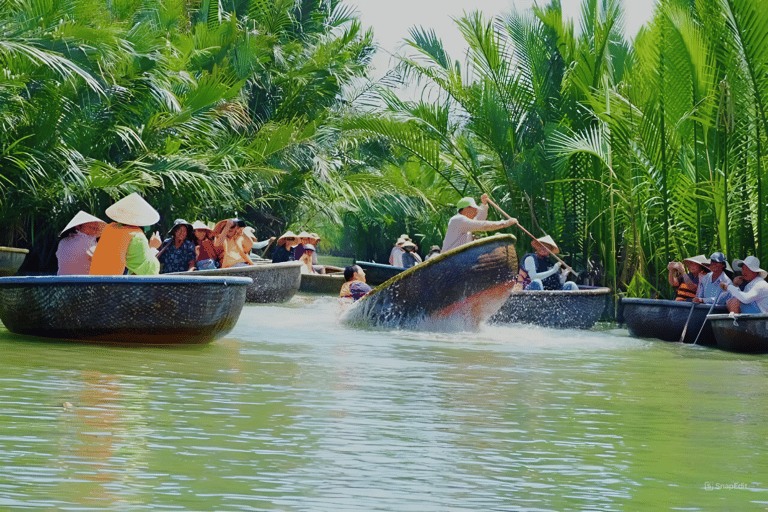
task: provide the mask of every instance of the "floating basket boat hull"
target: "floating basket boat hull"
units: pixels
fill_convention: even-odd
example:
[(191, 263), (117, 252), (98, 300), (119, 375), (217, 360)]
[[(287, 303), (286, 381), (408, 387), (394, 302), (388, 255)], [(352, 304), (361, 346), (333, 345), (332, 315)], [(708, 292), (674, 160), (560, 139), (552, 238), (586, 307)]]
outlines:
[(536, 290), (514, 291), (498, 312), (491, 317), (489, 322), (498, 324), (519, 323), (527, 323), (547, 327), (589, 329), (604, 315), (611, 288), (580, 286), (578, 291), (548, 290)]
[(768, 314), (745, 314), (732, 317), (727, 314), (714, 314), (707, 317), (711, 325), (718, 348), (734, 352), (749, 353), (768, 353)]
[(252, 283), (248, 287), (246, 294), (246, 302), (255, 303), (279, 303), (289, 301), (299, 290), (301, 279), (301, 262), (285, 262), (283, 263), (267, 263), (223, 269), (195, 271), (191, 273), (173, 273), (164, 275), (192, 275), (202, 277), (246, 277), (252, 279)]
[[(664, 341), (679, 342), (691, 311), (692, 303), (679, 301), (631, 298), (623, 298), (621, 302), (624, 320), (631, 335), (640, 338), (656, 338)], [(696, 344), (714, 346), (715, 340), (711, 325), (706, 319), (707, 314), (710, 310), (711, 305), (703, 304), (695, 304), (693, 313), (690, 317), (684, 343), (694, 343), (700, 330), (701, 333)], [(713, 309), (716, 313), (725, 311), (725, 307), (718, 306)]]

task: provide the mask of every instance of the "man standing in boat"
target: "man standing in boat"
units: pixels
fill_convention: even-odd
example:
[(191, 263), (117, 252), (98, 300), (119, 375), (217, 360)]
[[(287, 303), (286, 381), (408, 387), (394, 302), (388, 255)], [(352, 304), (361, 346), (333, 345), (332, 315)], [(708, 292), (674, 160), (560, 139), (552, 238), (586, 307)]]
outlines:
[(562, 262), (551, 263), (549, 259), (550, 254), (554, 255), (559, 253), (559, 248), (550, 236), (545, 236), (532, 241), (531, 244), (536, 253), (528, 253), (521, 259), (520, 274), (523, 279), (524, 290), (564, 290), (575, 291), (579, 289), (575, 282), (566, 282), (569, 269), (562, 269)]
[(469, 243), (473, 240), (472, 236), (472, 232), (481, 231), (492, 231), (511, 226), (517, 223), (517, 219), (511, 218), (507, 220), (497, 221), (487, 221), (488, 205), (489, 198), (487, 194), (482, 194), (481, 199), (482, 206), (478, 206), (472, 197), (466, 197), (462, 199), (457, 203), (458, 213), (451, 218), (448, 223), (444, 240), (441, 251), (442, 253)]

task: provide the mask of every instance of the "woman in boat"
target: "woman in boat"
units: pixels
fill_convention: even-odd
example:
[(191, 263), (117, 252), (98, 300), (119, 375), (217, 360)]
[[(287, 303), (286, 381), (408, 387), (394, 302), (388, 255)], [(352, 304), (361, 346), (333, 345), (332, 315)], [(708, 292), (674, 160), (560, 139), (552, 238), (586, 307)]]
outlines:
[(344, 273), (345, 282), (340, 291), (340, 298), (346, 300), (357, 301), (373, 289), (366, 283), (366, 278), (365, 273), (361, 267), (357, 265), (353, 265), (345, 268)]
[(302, 231), (297, 235), (298, 239), (298, 243), (294, 249), (294, 261), (300, 261), (302, 257), (304, 250), (305, 245), (310, 244), (310, 234), (306, 231)]
[(402, 246), (404, 252), (402, 255), (402, 264), (403, 268), (410, 268), (423, 261), (420, 256), (416, 251), (417, 247), (413, 242), (407, 241)]
[[(736, 278), (732, 284), (720, 283), (720, 288), (730, 294), (732, 298), (725, 304), (732, 313), (753, 314), (768, 313), (768, 284), (765, 280), (768, 272), (760, 268), (760, 260), (754, 256), (748, 256), (742, 261), (737, 259), (733, 264), (741, 270), (741, 277)], [(743, 291), (738, 287), (740, 279), (747, 283)]]
[(440, 246), (434, 245), (432, 245), (429, 252), (425, 257), (425, 261), (427, 261), (441, 253), (440, 248)]
[(58, 270), (57, 275), (89, 275), (93, 254), (100, 236), (107, 223), (83, 211), (79, 211), (60, 233), (60, 239), (56, 253), (58, 261)]
[(403, 268), (402, 257), (404, 253), (403, 244), (411, 241), (410, 237), (406, 234), (402, 234), (396, 241), (396, 242), (390, 253), (389, 264), (395, 267)]
[(303, 247), (303, 251), (302, 255), (299, 260), (302, 264), (301, 269), (301, 274), (312, 274), (316, 273), (312, 264), (312, 258), (315, 252), (315, 247), (311, 244), (305, 244)]
[(531, 244), (536, 252), (526, 254), (521, 260), (519, 273), (522, 278), (523, 289), (530, 290), (561, 290), (578, 291), (576, 283), (566, 281), (569, 271), (562, 267), (562, 262), (551, 263), (549, 259), (550, 254), (554, 255), (559, 253), (559, 248), (550, 236), (545, 236), (532, 241)]
[(220, 263), (222, 268), (228, 268), (254, 265), (249, 255), (253, 244), (252, 240), (243, 234), (243, 230), (245, 227), (245, 221), (237, 218), (231, 218), (219, 222), (214, 228), (215, 240), (215, 244), (221, 255)]
[(278, 263), (290, 261), (295, 261), (295, 254), (294, 250), (298, 242), (297, 235), (291, 231), (286, 231), (277, 241), (277, 246), (273, 252), (272, 263)]
[(677, 262), (669, 262), (668, 267), (669, 272), (668, 279), (671, 286), (676, 289), (676, 301), (691, 301), (696, 295), (700, 277), (710, 271), (707, 266), (708, 261), (704, 255), (700, 255), (684, 259), (683, 261), (688, 270), (688, 274), (684, 270), (683, 263)]
[(213, 230), (201, 221), (195, 221), (192, 227), (197, 242), (196, 247), (196, 254), (195, 265), (198, 270), (213, 270), (219, 267), (219, 259), (220, 255), (215, 246), (214, 239)]
[(114, 221), (105, 227), (94, 252), (90, 270), (90, 275), (123, 275), (126, 269), (129, 273), (139, 275), (158, 275), (160, 268), (160, 263), (156, 257), (161, 241), (156, 231), (148, 240), (141, 228), (157, 223), (160, 218), (159, 213), (137, 193), (132, 193), (109, 207), (105, 212), (108, 217)]
[(488, 205), (489, 198), (487, 194), (482, 194), (481, 199), (482, 206), (478, 206), (472, 197), (466, 197), (462, 199), (457, 203), (458, 213), (449, 220), (441, 252), (445, 252), (471, 242), (473, 239), (472, 232), (481, 231), (491, 231), (511, 226), (517, 223), (517, 219), (512, 218), (507, 220), (497, 221), (487, 221)]
[(719, 304), (725, 304), (729, 298), (727, 293), (723, 293), (720, 287), (720, 283), (732, 284), (731, 279), (723, 272), (728, 266), (726, 258), (722, 252), (715, 252), (710, 257), (709, 268), (711, 272), (700, 277), (696, 295), (691, 302), (700, 303), (712, 304), (716, 302)]
[(183, 219), (176, 219), (171, 229), (169, 230), (167, 239), (165, 239), (159, 250), (157, 257), (161, 264), (161, 273), (169, 273), (191, 271), (195, 269), (196, 255), (194, 232), (193, 226)]

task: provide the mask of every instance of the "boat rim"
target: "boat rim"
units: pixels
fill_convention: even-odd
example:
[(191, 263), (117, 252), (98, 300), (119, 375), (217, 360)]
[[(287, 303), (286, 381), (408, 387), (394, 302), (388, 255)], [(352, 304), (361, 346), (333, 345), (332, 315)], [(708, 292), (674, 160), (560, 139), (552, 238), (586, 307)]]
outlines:
[(88, 285), (99, 284), (211, 284), (238, 285), (249, 285), (254, 281), (249, 277), (234, 276), (230, 277), (224, 276), (218, 276), (164, 275), (141, 276), (131, 275), (108, 276), (98, 275), (70, 275), (68, 276), (18, 276), (0, 277), (0, 286), (17, 285), (49, 285), (72, 284)]

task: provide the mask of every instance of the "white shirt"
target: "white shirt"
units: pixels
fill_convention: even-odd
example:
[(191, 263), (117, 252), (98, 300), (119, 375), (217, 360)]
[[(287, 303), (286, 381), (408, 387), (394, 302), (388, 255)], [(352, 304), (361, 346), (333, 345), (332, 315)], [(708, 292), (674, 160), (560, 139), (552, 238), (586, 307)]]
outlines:
[(401, 247), (395, 246), (392, 250), (390, 256), (390, 260), (389, 258), (390, 265), (397, 267), (403, 267), (402, 259), (402, 255), (404, 251)]
[(472, 232), (477, 231), (486, 231), (501, 228), (509, 225), (509, 221), (487, 221), (488, 205), (484, 203), (478, 207), (478, 212), (475, 219), (471, 219), (460, 213), (458, 213), (449, 220), (441, 252), (444, 253), (449, 250), (459, 247), (472, 241)]
[(768, 283), (759, 275), (748, 283), (743, 291), (731, 283), (726, 290), (735, 298), (744, 304), (748, 304), (752, 303), (760, 309), (761, 313), (768, 313)]
[[(720, 275), (713, 283), (712, 278), (712, 274), (711, 272), (700, 278), (697, 290), (696, 297), (703, 299), (704, 303), (713, 304), (716, 297), (720, 296), (717, 304), (723, 304), (727, 301), (728, 293), (722, 290), (719, 285), (722, 282), (732, 286), (732, 280), (723, 272)], [(721, 296), (720, 292), (723, 292)]]
[[(555, 265), (545, 272), (537, 273), (536, 264), (537, 256), (534, 254), (533, 256), (525, 258), (523, 262), (523, 267), (531, 280), (539, 279), (543, 281), (543, 280), (559, 271), (559, 267)], [(567, 271), (564, 271), (558, 276), (561, 284), (564, 284), (567, 279)]]

